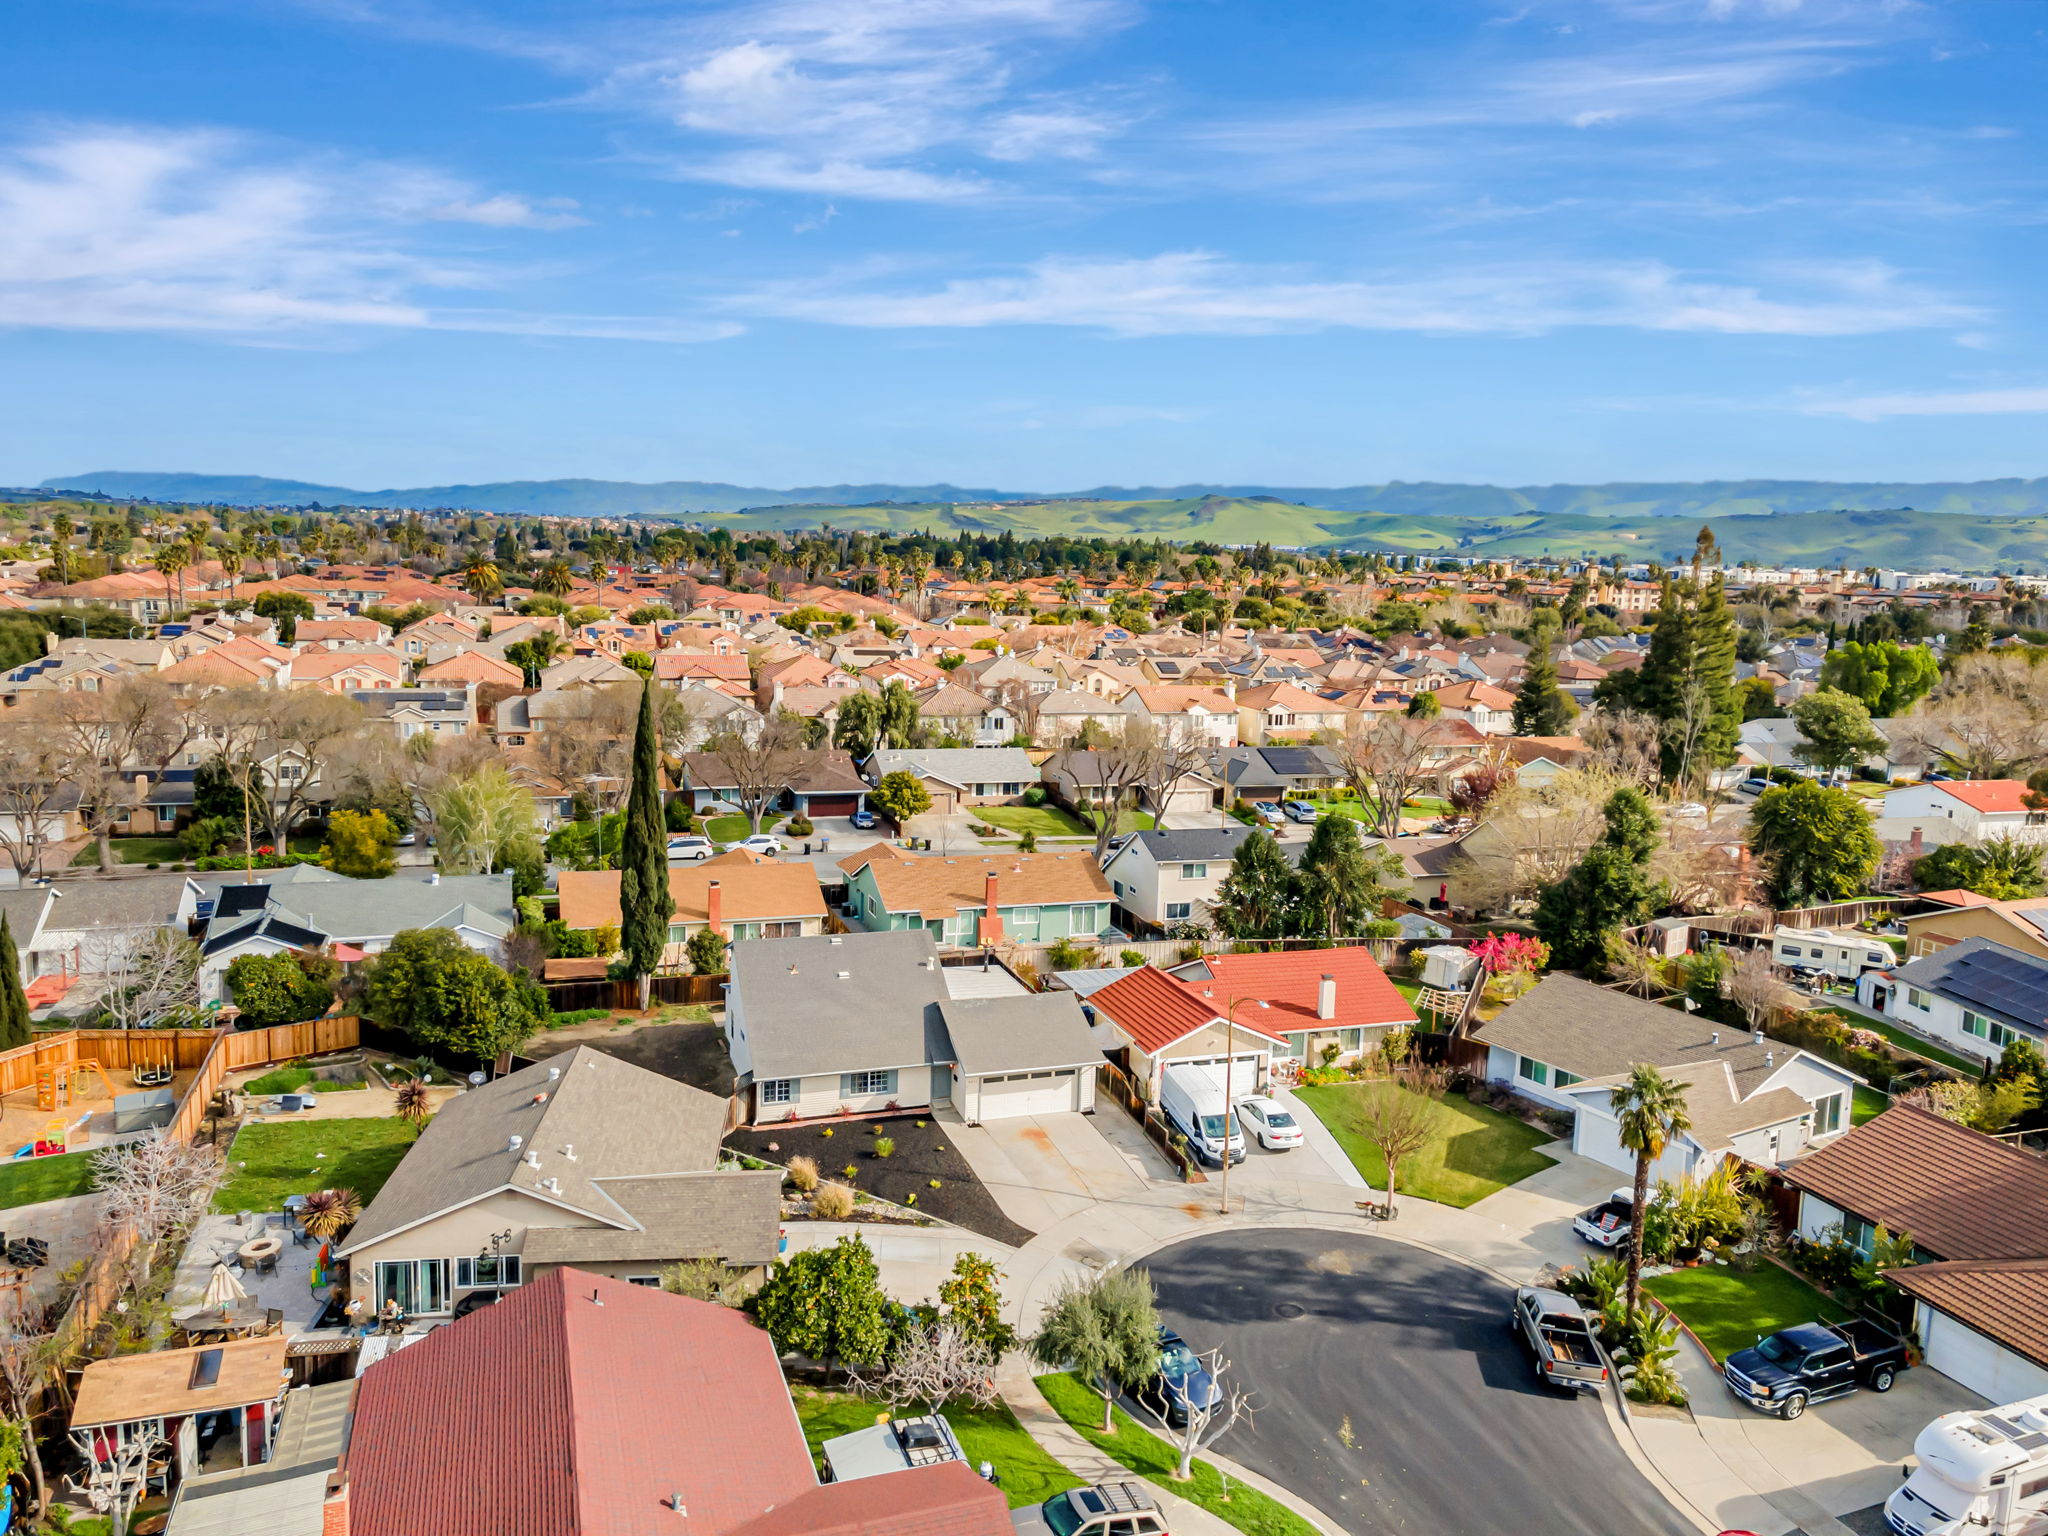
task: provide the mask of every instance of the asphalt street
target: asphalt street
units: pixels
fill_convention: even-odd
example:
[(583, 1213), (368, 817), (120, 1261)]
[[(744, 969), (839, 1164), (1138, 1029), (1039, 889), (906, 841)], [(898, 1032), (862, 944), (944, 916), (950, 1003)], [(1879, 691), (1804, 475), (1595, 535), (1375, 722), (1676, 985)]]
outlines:
[(1540, 1387), (1523, 1344), (1507, 1327), (1511, 1290), (1480, 1270), (1405, 1245), (1330, 1232), (1294, 1229), (1197, 1238), (1157, 1252), (1148, 1261), (1164, 1318), (1200, 1353), (1220, 1345), (1233, 1368), (1226, 1379), (1254, 1390), (1257, 1416), (1219, 1441), (1218, 1451), (1307, 1498), (1349, 1531), (1440, 1536), (1505, 1532), (1517, 1536), (1694, 1536), (1693, 1529), (1620, 1451), (1597, 1401)]

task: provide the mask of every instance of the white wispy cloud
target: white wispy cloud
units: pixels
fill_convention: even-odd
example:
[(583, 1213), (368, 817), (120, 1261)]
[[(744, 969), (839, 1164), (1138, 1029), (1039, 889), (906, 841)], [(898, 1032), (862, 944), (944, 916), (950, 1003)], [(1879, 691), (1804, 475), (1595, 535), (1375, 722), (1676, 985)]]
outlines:
[(227, 337), (271, 337), (333, 327), (433, 328), (681, 340), (731, 333), (730, 321), (707, 327), (626, 317), (527, 314), (493, 308), (447, 307), (446, 296), (498, 287), (509, 273), (471, 255), (440, 255), (415, 238), (428, 224), (452, 222), (498, 229), (551, 229), (582, 221), (565, 204), (485, 192), (419, 170), (267, 155), (231, 133), (70, 125), (0, 150), (0, 325), (71, 329), (215, 333)]
[(1659, 262), (1527, 263), (1328, 280), (1235, 263), (1201, 250), (1127, 259), (1048, 257), (1021, 269), (913, 290), (858, 272), (839, 280), (764, 284), (728, 297), (724, 305), (735, 313), (877, 328), (1030, 326), (1072, 326), (1129, 336), (1181, 334), (1266, 334), (1343, 328), (1390, 331), (1531, 334), (1575, 326), (1790, 336), (1843, 336), (1954, 324), (1976, 317), (1976, 310), (1919, 288), (1880, 263), (1850, 263), (1784, 269), (1771, 274), (1770, 286), (1687, 275)]
[(2017, 387), (1941, 392), (1914, 392), (1867, 395), (1806, 402), (1801, 408), (1806, 414), (1845, 417), (1870, 423), (1898, 417), (1925, 417), (2048, 414), (2048, 386)]

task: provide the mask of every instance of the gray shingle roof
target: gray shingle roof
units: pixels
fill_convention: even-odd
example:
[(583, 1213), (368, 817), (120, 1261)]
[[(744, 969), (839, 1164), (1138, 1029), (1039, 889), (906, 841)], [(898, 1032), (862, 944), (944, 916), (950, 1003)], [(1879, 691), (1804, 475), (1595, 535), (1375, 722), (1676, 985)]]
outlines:
[(955, 785), (991, 782), (1037, 783), (1040, 773), (1020, 747), (994, 747), (986, 748), (942, 748), (915, 750), (881, 750), (873, 755), (866, 766), (875, 783), (892, 770), (906, 769), (921, 776), (928, 775)]
[(1962, 1002), (1975, 1011), (2039, 1036), (2048, 1022), (2048, 961), (1986, 938), (1973, 937), (1895, 968), (1895, 977), (1910, 986), (1939, 993)]
[(173, 872), (132, 877), (67, 879), (52, 884), (59, 900), (46, 919), (46, 927), (55, 930), (76, 930), (165, 926), (173, 924), (186, 886), (186, 876)]
[(952, 1046), (952, 1055), (966, 1075), (1097, 1065), (1103, 1058), (1073, 992), (1049, 992), (1012, 997), (946, 1001), (938, 1008)]
[(1130, 846), (1144, 846), (1157, 862), (1202, 861), (1229, 862), (1254, 829), (1240, 823), (1226, 827), (1212, 828), (1155, 829), (1134, 833)]
[(949, 996), (933, 939), (924, 928), (869, 933), (750, 941), (732, 945), (729, 987), (742, 1011), (756, 1079), (772, 1079), (857, 1070), (880, 1070), (948, 1060), (935, 1006)]
[(1766, 1062), (1771, 1055), (1780, 1066), (1796, 1049), (1781, 1042), (1754, 1043), (1751, 1033), (1631, 997), (1563, 973), (1553, 973), (1491, 1021), (1474, 1031), (1474, 1038), (1560, 1067), (1585, 1080), (1623, 1075), (1640, 1062), (1667, 1068), (1716, 1062), (1727, 1063), (1739, 1092), (1747, 1096), (1776, 1068)]
[[(507, 1186), (550, 1199), (622, 1228), (631, 1222), (601, 1187), (600, 1180), (701, 1171), (714, 1167), (725, 1125), (726, 1101), (586, 1045), (458, 1095), (444, 1104), (358, 1221), (344, 1254)], [(543, 1189), (542, 1179), (559, 1179), (559, 1192)], [(529, 1151), (538, 1156), (538, 1168), (523, 1161)]]
[[(468, 926), (498, 939), (509, 935), (516, 923), (511, 874), (444, 876), (436, 881), (423, 874), (400, 874), (377, 880), (354, 880), (313, 864), (268, 871), (258, 885), (268, 887), (267, 910), (329, 937), (344, 940), (389, 936), (405, 929)], [(215, 893), (240, 884), (238, 874), (201, 879), (201, 886)]]
[(769, 1264), (777, 1254), (782, 1171), (711, 1170), (671, 1176), (600, 1180), (599, 1186), (639, 1225), (637, 1230), (597, 1227), (529, 1228), (521, 1249), (527, 1264), (641, 1261), (666, 1263), (708, 1257), (739, 1267)]

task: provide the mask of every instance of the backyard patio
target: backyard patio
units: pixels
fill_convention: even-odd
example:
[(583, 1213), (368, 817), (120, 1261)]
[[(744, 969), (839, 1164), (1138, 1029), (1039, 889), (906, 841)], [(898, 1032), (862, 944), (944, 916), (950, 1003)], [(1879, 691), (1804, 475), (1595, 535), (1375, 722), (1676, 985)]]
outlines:
[[(270, 1313), (277, 1312), (280, 1330), (289, 1335), (311, 1330), (326, 1303), (327, 1286), (315, 1291), (309, 1281), (322, 1245), (318, 1240), (295, 1241), (293, 1225), (282, 1210), (255, 1212), (246, 1223), (238, 1214), (211, 1213), (198, 1222), (179, 1262), (168, 1295), (173, 1321), (187, 1322), (221, 1298), (208, 1295), (221, 1264), (243, 1293), (223, 1322), (242, 1330), (264, 1331)], [(274, 1264), (246, 1262), (242, 1256), (246, 1248), (253, 1256), (261, 1247), (274, 1253)]]

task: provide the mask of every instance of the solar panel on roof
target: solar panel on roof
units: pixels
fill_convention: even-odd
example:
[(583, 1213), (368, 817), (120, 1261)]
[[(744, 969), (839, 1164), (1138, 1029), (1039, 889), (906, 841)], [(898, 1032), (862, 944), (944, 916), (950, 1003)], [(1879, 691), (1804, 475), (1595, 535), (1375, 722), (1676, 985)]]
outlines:
[(1941, 988), (1966, 1003), (1972, 1003), (2018, 1020), (2039, 1021), (2048, 1010), (2044, 1005), (2044, 967), (2017, 953), (1986, 950), (1963, 957), (1946, 972)]

